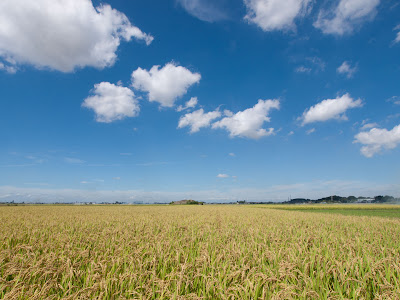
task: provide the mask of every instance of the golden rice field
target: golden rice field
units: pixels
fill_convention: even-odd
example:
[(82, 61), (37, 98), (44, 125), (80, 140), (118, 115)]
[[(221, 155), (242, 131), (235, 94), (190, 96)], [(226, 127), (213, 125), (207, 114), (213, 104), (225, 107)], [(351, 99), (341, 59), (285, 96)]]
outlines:
[(290, 210), (272, 209), (267, 206), (205, 206), (0, 206), (0, 298), (5, 299), (400, 299), (400, 219), (379, 217), (357, 216)]

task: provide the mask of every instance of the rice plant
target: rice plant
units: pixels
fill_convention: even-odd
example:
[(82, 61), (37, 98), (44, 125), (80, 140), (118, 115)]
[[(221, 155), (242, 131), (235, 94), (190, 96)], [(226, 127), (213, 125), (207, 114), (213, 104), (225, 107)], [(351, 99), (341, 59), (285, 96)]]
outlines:
[(341, 215), (261, 208), (256, 206), (206, 206), (28, 206), (0, 207), (0, 298), (7, 299), (260, 299), (400, 299), (400, 219)]

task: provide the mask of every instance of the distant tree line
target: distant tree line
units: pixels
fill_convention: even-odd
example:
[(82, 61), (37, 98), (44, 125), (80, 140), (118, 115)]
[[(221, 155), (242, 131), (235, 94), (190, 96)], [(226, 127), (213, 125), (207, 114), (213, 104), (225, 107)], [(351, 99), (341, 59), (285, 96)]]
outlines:
[(203, 205), (204, 203), (205, 202), (201, 202), (189, 199), (190, 200), (183, 200), (170, 202), (171, 205)]
[(297, 198), (289, 200), (282, 203), (287, 204), (306, 204), (329, 203), (393, 203), (400, 202), (400, 199), (389, 195), (383, 196), (381, 195), (373, 197), (374, 198), (360, 196), (360, 197), (351, 196), (345, 197), (335, 195), (333, 196), (326, 197), (314, 200), (303, 198)]

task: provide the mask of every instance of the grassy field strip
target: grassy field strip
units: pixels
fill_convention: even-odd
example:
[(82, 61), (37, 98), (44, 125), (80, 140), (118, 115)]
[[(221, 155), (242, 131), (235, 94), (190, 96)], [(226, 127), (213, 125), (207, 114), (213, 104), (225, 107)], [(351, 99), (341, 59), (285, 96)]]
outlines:
[(260, 207), (272, 209), (290, 210), (306, 212), (312, 212), (325, 213), (346, 215), (353, 216), (374, 216), (379, 217), (400, 218), (400, 205), (388, 205), (378, 204), (358, 205), (338, 204), (334, 205), (319, 204), (315, 205), (285, 205), (257, 206)]
[(296, 211), (269, 209), (255, 209), (249, 206), (28, 206), (24, 207), (0, 207), (0, 298), (7, 299), (259, 299), (400, 299), (400, 219), (356, 217), (327, 214), (312, 214)]

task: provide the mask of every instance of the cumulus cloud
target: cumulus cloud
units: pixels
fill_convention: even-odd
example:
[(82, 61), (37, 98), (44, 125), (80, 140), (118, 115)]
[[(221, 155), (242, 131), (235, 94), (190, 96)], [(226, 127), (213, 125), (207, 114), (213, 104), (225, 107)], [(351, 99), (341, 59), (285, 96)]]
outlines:
[(358, 133), (355, 137), (354, 142), (364, 145), (361, 149), (361, 153), (365, 156), (369, 158), (380, 152), (384, 149), (388, 149), (388, 150), (396, 148), (400, 142), (400, 125), (396, 125), (392, 130), (373, 128), (368, 131)]
[(284, 30), (289, 30), (295, 28), (294, 20), (305, 15), (310, 8), (311, 0), (284, 0), (286, 1), (278, 0), (244, 0), (247, 10), (245, 18), (248, 22), (253, 23), (260, 27), (263, 31)]
[(212, 127), (213, 129), (220, 128), (226, 129), (230, 133), (230, 137), (245, 137), (253, 139), (259, 139), (259, 138), (273, 134), (274, 130), (273, 128), (266, 129), (262, 128), (264, 122), (270, 122), (268, 115), (271, 109), (279, 109), (280, 105), (279, 100), (262, 100), (260, 99), (256, 105), (243, 111), (240, 111), (233, 115), (224, 117), (223, 119), (213, 124)]
[(223, 9), (219, 3), (222, 1), (208, 0), (177, 0), (178, 3), (191, 15), (203, 21), (209, 22), (213, 22), (226, 19), (227, 17)]
[(229, 178), (229, 175), (227, 174), (219, 174), (218, 173), (217, 178)]
[(170, 107), (174, 106), (176, 99), (186, 94), (190, 86), (200, 81), (201, 77), (200, 73), (194, 73), (182, 66), (177, 66), (173, 63), (168, 63), (162, 68), (158, 65), (152, 67), (149, 71), (139, 68), (132, 73), (132, 85), (134, 88), (148, 93), (148, 97), (150, 102), (154, 101), (160, 103), (161, 106), (166, 107)]
[(139, 114), (140, 108), (137, 100), (132, 90), (128, 88), (112, 84), (108, 82), (102, 82), (94, 86), (93, 95), (85, 99), (82, 105), (84, 107), (94, 110), (97, 122), (109, 123), (117, 120), (121, 120), (127, 117), (134, 117)]
[(90, 0), (37, 0), (33, 1), (19, 0), (1, 0), (0, 5), (0, 57), (12, 66), (27, 63), (39, 68), (48, 68), (65, 72), (70, 72), (77, 68), (89, 66), (99, 68), (112, 66), (117, 58), (116, 51), (122, 40), (129, 41), (134, 37), (139, 40), (144, 40), (148, 45), (153, 40), (152, 36), (144, 33), (137, 27), (133, 26), (125, 15), (106, 4), (101, 5), (95, 8)]
[(181, 117), (179, 121), (178, 128), (189, 127), (191, 128), (190, 133), (193, 133), (198, 132), (201, 128), (205, 127), (209, 127), (212, 121), (220, 117), (222, 115), (221, 114), (218, 110), (206, 113), (205, 114), (203, 108), (198, 110), (191, 113), (188, 113)]
[(348, 78), (352, 78), (354, 74), (357, 70), (357, 66), (351, 67), (351, 65), (346, 61), (344, 61), (337, 69), (337, 73), (345, 75)]
[(349, 94), (344, 94), (343, 96), (332, 99), (327, 99), (307, 109), (299, 119), (302, 120), (302, 125), (315, 122), (321, 122), (326, 121), (332, 119), (336, 119), (347, 120), (347, 116), (345, 114), (348, 109), (359, 107), (363, 105), (361, 99), (354, 100)]
[(356, 27), (367, 21), (371, 20), (375, 17), (380, 0), (340, 0), (338, 7), (327, 10), (320, 10), (317, 21), (314, 24), (315, 27), (322, 30), (322, 32), (326, 34), (343, 35), (347, 33), (352, 33)]
[(179, 112), (180, 112), (187, 109), (196, 107), (197, 103), (198, 105), (198, 101), (197, 97), (193, 97), (188, 101), (186, 102), (184, 106), (180, 105), (178, 106), (176, 110)]

